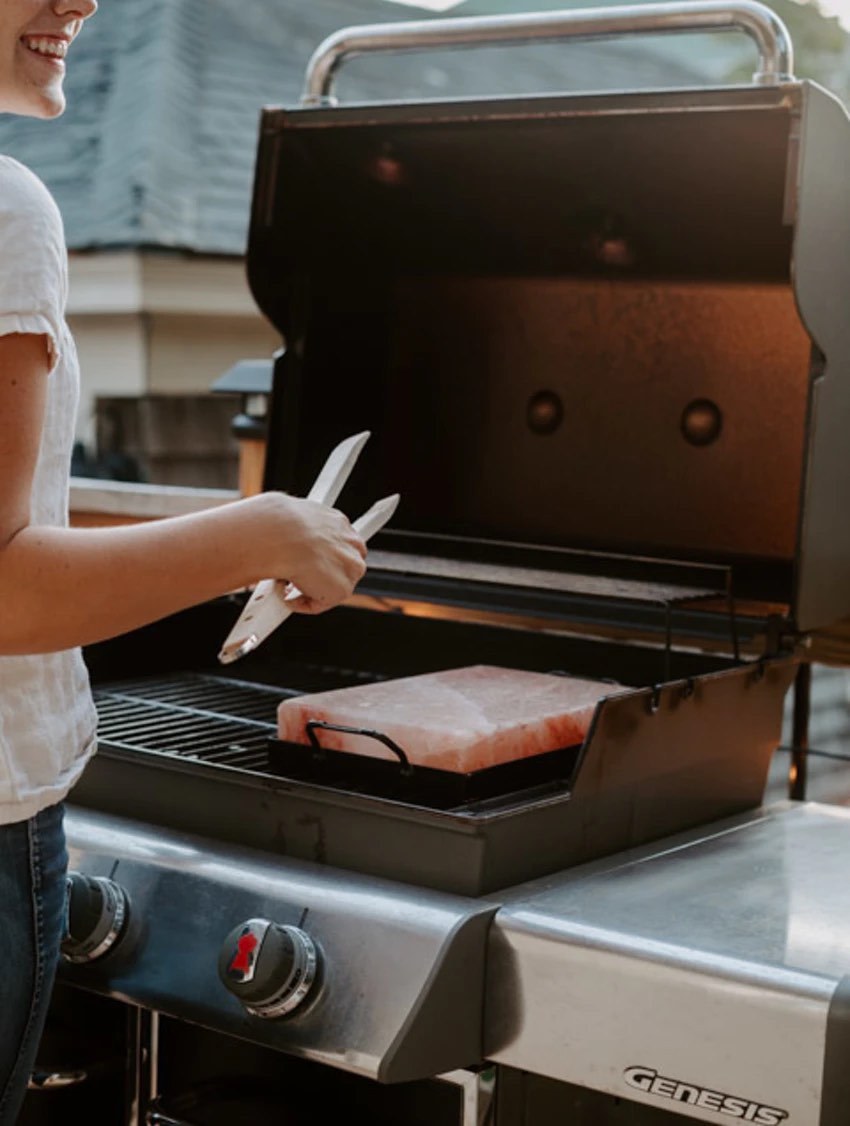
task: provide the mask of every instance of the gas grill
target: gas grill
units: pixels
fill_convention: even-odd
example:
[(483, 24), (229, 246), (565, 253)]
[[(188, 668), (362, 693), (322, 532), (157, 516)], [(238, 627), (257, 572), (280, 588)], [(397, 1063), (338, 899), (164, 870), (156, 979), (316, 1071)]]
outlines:
[[(237, 666), (241, 679), (199, 666), (135, 680), (97, 682), (101, 753), (77, 793), (77, 801), (104, 811), (203, 835), (214, 822), (218, 839), (262, 849), (276, 849), (283, 838), (288, 856), (474, 897), (759, 804), (772, 751), (779, 739), (783, 698), (793, 675), (794, 661), (783, 653), (749, 663), (722, 656), (630, 646), (551, 633), (345, 608), (321, 619), (291, 621), (256, 654)], [(390, 773), (375, 779), (375, 759), (347, 755), (317, 762), (307, 746), (299, 770), (291, 757), (283, 768), (276, 761), (275, 705), (290, 695), (438, 668), (485, 659), (490, 663), (598, 676), (637, 686), (630, 693), (603, 701), (586, 744), (479, 773), (497, 776), (482, 793), (458, 791), (463, 779), (447, 790), (381, 761)], [(226, 602), (181, 616), (164, 627), (194, 636), (193, 620), (218, 617), (225, 628), (234, 611)], [(94, 674), (102, 657), (113, 671), (123, 665), (119, 651), (132, 644), (137, 660), (142, 641), (134, 636), (90, 656)], [(643, 686), (640, 675), (672, 663), (672, 680)], [(175, 650), (152, 630), (149, 638), (166, 652)], [(368, 655), (369, 668), (356, 670), (357, 655)]]
[[(265, 486), (304, 494), (330, 447), (359, 427), (373, 434), (342, 507), (362, 512), (376, 496), (401, 492), (397, 519), (374, 539), (369, 572), (349, 605), (316, 619), (293, 618), (257, 651), (223, 670), (214, 658), (246, 599), (239, 592), (88, 651), (101, 724), (99, 753), (72, 796), (67, 829), (75, 877), (70, 945), (57, 1003), (126, 1006), (133, 1015), (126, 1121), (305, 1121), (317, 1113), (373, 1123), (659, 1123), (682, 1119), (837, 1125), (835, 1046), (846, 1037), (839, 955), (810, 942), (791, 967), (778, 946), (757, 966), (744, 901), (724, 900), (731, 953), (724, 952), (716, 885), (712, 946), (700, 946), (706, 923), (694, 904), (719, 871), (760, 898), (752, 857), (771, 866), (770, 894), (786, 896), (785, 841), (799, 858), (816, 841), (843, 839), (840, 815), (809, 813), (810, 836), (793, 830), (806, 806), (760, 811), (769, 764), (806, 633), (850, 614), (850, 459), (842, 421), (850, 417), (849, 214), (840, 185), (850, 182), (850, 132), (843, 108), (816, 85), (794, 81), (786, 30), (758, 3), (710, 3), (349, 29), (323, 44), (310, 64), (304, 107), (263, 111), (247, 263), (253, 295), (287, 344), (276, 359)], [(480, 663), (599, 680), (629, 689), (600, 700), (585, 743), (451, 781), (393, 762), (276, 747), (276, 705), (289, 696)], [(331, 86), (344, 57), (368, 51), (728, 27), (748, 32), (761, 53), (752, 87), (338, 107)], [(733, 981), (757, 988), (758, 1034), (781, 1012), (803, 1006), (814, 1046), (783, 1081), (780, 1047), (747, 1055), (749, 1074), (731, 1067), (716, 1025)], [(651, 1035), (652, 990), (632, 987), (643, 977), (689, 1004), (706, 989), (706, 1037), (696, 1040), (674, 1000), (659, 1007), (665, 1034)], [(823, 907), (818, 926), (833, 936), (841, 922)], [(770, 916), (806, 925), (781, 901)], [(618, 1006), (606, 974), (636, 1006)], [(640, 888), (652, 899), (652, 919), (641, 918)], [(675, 922), (676, 896), (695, 923)]]

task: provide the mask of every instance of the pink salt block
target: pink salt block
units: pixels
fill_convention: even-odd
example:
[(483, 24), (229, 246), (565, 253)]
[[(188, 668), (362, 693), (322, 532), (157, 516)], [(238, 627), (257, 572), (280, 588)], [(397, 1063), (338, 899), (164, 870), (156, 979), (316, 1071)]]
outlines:
[[(310, 720), (380, 731), (400, 746), (411, 763), (463, 774), (584, 742), (597, 704), (603, 698), (626, 690), (600, 682), (506, 668), (478, 665), (302, 696), (283, 701), (278, 707), (278, 736), (283, 741), (307, 744), (306, 723)], [(315, 732), (323, 748), (374, 757), (397, 759), (387, 747), (367, 736), (319, 729)]]

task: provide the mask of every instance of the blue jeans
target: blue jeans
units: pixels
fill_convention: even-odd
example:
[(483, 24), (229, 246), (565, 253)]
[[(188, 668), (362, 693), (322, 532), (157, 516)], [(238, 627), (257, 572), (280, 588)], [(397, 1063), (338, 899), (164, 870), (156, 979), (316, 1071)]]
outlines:
[(59, 948), (65, 930), (67, 856), (63, 826), (63, 807), (60, 803), (41, 812), (30, 820), (0, 827), (0, 1047), (0, 1126), (13, 1126), (19, 1114), (44, 1025), (59, 956)]

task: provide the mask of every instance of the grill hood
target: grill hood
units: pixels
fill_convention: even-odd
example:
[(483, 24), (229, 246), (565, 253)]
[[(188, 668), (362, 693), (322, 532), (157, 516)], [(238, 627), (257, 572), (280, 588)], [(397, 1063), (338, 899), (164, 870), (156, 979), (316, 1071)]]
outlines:
[(850, 615), (850, 446), (845, 435), (850, 414), (850, 214), (844, 186), (850, 182), (850, 122), (841, 104), (811, 82), (779, 81), (771, 86), (396, 105), (267, 109), (263, 112), (248, 257), (249, 280), (257, 302), (286, 342), (276, 364), (266, 486), (305, 493), (332, 444), (361, 427), (374, 434), (341, 506), (354, 514), (388, 491), (403, 494), (392, 529), (376, 539), (378, 571), (384, 551), (412, 576), (422, 556), (607, 575), (606, 598), (619, 578), (677, 583), (734, 596), (739, 612), (779, 616), (785, 630), (808, 631)]

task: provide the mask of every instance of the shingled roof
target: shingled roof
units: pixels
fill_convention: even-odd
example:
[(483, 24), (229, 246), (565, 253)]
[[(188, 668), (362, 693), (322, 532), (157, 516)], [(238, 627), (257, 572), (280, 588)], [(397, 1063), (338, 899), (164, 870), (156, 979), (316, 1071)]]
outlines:
[[(23, 160), (43, 178), (59, 200), (71, 249), (157, 247), (209, 254), (241, 255), (245, 244), (259, 111), (263, 104), (298, 104), (307, 59), (323, 37), (345, 25), (428, 18), (428, 13), (379, 0), (122, 0), (103, 5), (72, 50), (67, 83), (69, 109), (61, 120), (45, 122), (9, 117), (0, 120), (0, 150)], [(639, 43), (614, 40), (580, 47), (557, 45), (355, 59), (341, 73), (338, 92), (346, 100), (400, 99), (480, 94), (701, 84), (717, 78), (717, 59), (710, 53), (684, 49), (680, 36)], [(469, 0), (451, 15), (493, 11), (499, 3)], [(546, 8), (564, 4), (519, 1), (501, 8)], [(593, 0), (574, 0), (573, 6), (590, 6)]]

